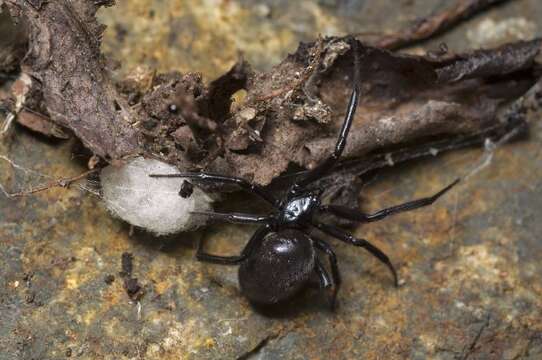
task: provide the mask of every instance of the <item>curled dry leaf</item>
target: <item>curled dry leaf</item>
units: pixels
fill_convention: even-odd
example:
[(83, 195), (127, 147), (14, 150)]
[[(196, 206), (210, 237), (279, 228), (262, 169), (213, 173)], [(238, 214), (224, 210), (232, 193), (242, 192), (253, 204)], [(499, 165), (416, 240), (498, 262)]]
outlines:
[(41, 85), (47, 111), (54, 122), (70, 129), (88, 148), (101, 157), (115, 159), (138, 152), (136, 131), (131, 127), (131, 110), (124, 99), (119, 95), (112, 82), (100, 52), (100, 40), (104, 27), (95, 20), (96, 10), (101, 6), (112, 5), (112, 1), (32, 1), (8, 0), (4, 1), (13, 17), (22, 18), (29, 32), (29, 48), (22, 66), (23, 71), (35, 78)]
[[(479, 131), (496, 123), (497, 116), (506, 105), (523, 95), (538, 79), (539, 63), (535, 60), (540, 51), (541, 42), (537, 40), (508, 45), (498, 49), (440, 58), (400, 55), (359, 43), (361, 99), (345, 153), (347, 157), (362, 156), (371, 152), (440, 136), (461, 135)], [(335, 143), (338, 130), (343, 118), (354, 72), (352, 50), (337, 56), (335, 61), (322, 70), (317, 69), (310, 79), (316, 89), (309, 94), (305, 88), (294, 89), (282, 95), (260, 102), (250, 100), (288, 86), (309, 62), (316, 44), (305, 44), (269, 73), (255, 75), (249, 82), (247, 106), (256, 107), (260, 116), (265, 114), (266, 124), (261, 133), (263, 143), (249, 152), (240, 153), (226, 148), (224, 157), (237, 174), (251, 178), (263, 185), (284, 171), (291, 161), (305, 167), (312, 167), (328, 155)], [(312, 117), (291, 121), (307, 103), (316, 104), (315, 98), (326, 106), (320, 111), (333, 119), (328, 126), (319, 124), (319, 120)], [(324, 40), (326, 44), (341, 42), (347, 44), (345, 39), (331, 38)]]

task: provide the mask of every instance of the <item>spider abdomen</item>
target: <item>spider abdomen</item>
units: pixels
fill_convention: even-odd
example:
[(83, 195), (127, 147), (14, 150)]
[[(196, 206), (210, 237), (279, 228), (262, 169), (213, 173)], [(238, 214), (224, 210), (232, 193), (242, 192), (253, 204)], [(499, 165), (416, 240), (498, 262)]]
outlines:
[(273, 304), (278, 303), (289, 298), (302, 289), (314, 270), (316, 258), (316, 254), (310, 237), (300, 231), (292, 229), (288, 229), (278, 232), (270, 233), (258, 244), (252, 249), (251, 254), (241, 265), (239, 269), (239, 281), (242, 293), (253, 303), (264, 304)]

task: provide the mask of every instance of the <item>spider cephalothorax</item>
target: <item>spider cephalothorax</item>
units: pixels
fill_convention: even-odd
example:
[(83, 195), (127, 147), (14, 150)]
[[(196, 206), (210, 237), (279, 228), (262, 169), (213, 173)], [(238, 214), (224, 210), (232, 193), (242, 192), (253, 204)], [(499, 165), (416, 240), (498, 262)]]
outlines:
[[(357, 238), (337, 227), (319, 222), (316, 215), (320, 212), (363, 223), (377, 221), (391, 215), (429, 205), (456, 184), (457, 180), (432, 196), (412, 201), (368, 214), (347, 207), (331, 205), (322, 205), (320, 201), (322, 189), (308, 190), (311, 184), (329, 174), (338, 161), (344, 149), (357, 106), (359, 94), (358, 82), (354, 80), (354, 85), (343, 124), (333, 153), (323, 162), (294, 183), (282, 199), (278, 199), (266, 189), (241, 178), (205, 173), (187, 173), (156, 175), (150, 175), (156, 177), (181, 177), (203, 182), (216, 182), (236, 185), (258, 196), (271, 205), (275, 211), (268, 215), (260, 215), (237, 213), (199, 212), (209, 218), (234, 223), (261, 225), (251, 238), (239, 256), (220, 256), (204, 253), (201, 241), (196, 254), (198, 260), (227, 265), (239, 265), (239, 280), (242, 293), (253, 303), (262, 304), (275, 304), (290, 298), (305, 286), (312, 274), (317, 274), (322, 288), (332, 288), (332, 307), (341, 283), (336, 255), (330, 245), (324, 240), (318, 238), (311, 233), (312, 228), (343, 242), (364, 248), (389, 268), (397, 286), (398, 280), (396, 271), (386, 254), (366, 240)], [(317, 255), (317, 249), (328, 257), (331, 272), (330, 276)]]

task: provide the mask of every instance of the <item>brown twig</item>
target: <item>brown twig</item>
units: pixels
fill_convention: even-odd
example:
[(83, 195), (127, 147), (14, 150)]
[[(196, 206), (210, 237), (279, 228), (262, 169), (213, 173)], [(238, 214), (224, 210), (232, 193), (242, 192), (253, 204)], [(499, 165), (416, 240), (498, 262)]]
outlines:
[[(490, 126), (479, 131), (463, 136), (454, 137), (402, 148), (391, 152), (379, 153), (361, 158), (352, 158), (341, 161), (336, 167), (330, 178), (336, 177), (339, 178), (347, 174), (354, 174), (357, 176), (362, 176), (372, 171), (405, 162), (421, 158), (433, 156), (446, 152), (474, 146), (478, 146), (488, 139), (493, 140), (495, 148), (509, 142), (513, 138), (526, 133), (527, 127), (526, 120), (521, 117), (508, 121), (502, 120), (496, 125)], [(288, 178), (291, 181), (307, 173), (310, 170), (304, 170), (293, 173), (289, 173), (278, 177), (284, 179)], [(478, 165), (485, 163), (484, 156)], [(468, 178), (473, 171), (471, 171), (467, 175)]]
[(32, 188), (29, 190), (13, 193), (6, 193), (10, 198), (22, 197), (30, 195), (50, 189), (56, 187), (67, 187), (76, 181), (80, 180), (99, 170), (97, 169), (92, 169), (72, 177), (64, 178), (57, 179), (48, 183)]
[(441, 12), (429, 16), (418, 21), (409, 28), (399, 32), (389, 35), (385, 35), (375, 42), (375, 46), (392, 50), (396, 50), (400, 48), (408, 46), (431, 37), (446, 30), (459, 22), (463, 21), (488, 8), (505, 2), (510, 0), (457, 0), (454, 5)]

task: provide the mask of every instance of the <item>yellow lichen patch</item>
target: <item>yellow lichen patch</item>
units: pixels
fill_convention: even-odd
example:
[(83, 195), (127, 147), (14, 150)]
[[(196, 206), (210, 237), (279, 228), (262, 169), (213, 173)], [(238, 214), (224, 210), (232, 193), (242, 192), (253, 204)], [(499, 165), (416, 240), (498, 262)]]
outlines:
[(116, 281), (107, 288), (101, 292), (102, 297), (104, 302), (109, 306), (113, 306), (118, 304), (127, 302), (127, 295), (122, 283), (122, 278), (120, 281)]
[(206, 336), (206, 331), (199, 322), (192, 319), (186, 323), (176, 322), (169, 323), (169, 327), (165, 336), (160, 342), (151, 344), (147, 349), (146, 355), (150, 358), (174, 358), (175, 356), (183, 358), (197, 358), (198, 349), (202, 347), (208, 348), (210, 344), (214, 344), (214, 340)]
[(211, 348), (215, 346), (215, 342), (213, 338), (209, 338), (205, 339), (204, 343), (207, 348)]
[(75, 289), (89, 280), (93, 278), (93, 273), (88, 270), (90, 265), (93, 268), (101, 268), (100, 264), (102, 261), (100, 257), (92, 247), (83, 247), (75, 253), (77, 261), (75, 261), (73, 266), (68, 269), (65, 274), (66, 289), (71, 290)]
[(536, 31), (536, 24), (522, 17), (513, 17), (498, 21), (491, 18), (486, 18), (481, 21), (474, 27), (467, 32), (467, 37), (474, 47), (482, 47), (495, 46), (507, 42), (522, 40), (529, 40), (535, 37)]
[(458, 257), (459, 260), (456, 266), (464, 272), (469, 274), (469, 277), (482, 280), (486, 282), (496, 282), (500, 281), (498, 265), (503, 262), (501, 259), (488, 249), (487, 245), (480, 245), (466, 246), (459, 248)]
[(439, 341), (437, 337), (434, 336), (437, 334), (430, 334), (424, 333), (419, 336), (419, 339), (426, 349), (430, 352), (434, 352), (435, 349)]
[(340, 36), (344, 31), (344, 24), (334, 15), (328, 12), (324, 11), (324, 9), (315, 2), (303, 2), (301, 6), (303, 11), (311, 15), (315, 22), (315, 28), (318, 29), (318, 33), (324, 36)]
[(164, 280), (156, 283), (155, 284), (155, 291), (159, 294), (164, 293), (171, 285), (170, 280)]
[(92, 324), (96, 318), (97, 312), (95, 309), (92, 309), (82, 314), (82, 320), (87, 326)]
[[(202, 1), (197, 7), (187, 0), (177, 0), (160, 3), (148, 0), (142, 0), (135, 3), (119, 3), (116, 7), (100, 11), (101, 18), (109, 27), (105, 34), (104, 43), (104, 50), (123, 64), (122, 72), (126, 73), (143, 63), (157, 68), (161, 71), (177, 70), (202, 72), (207, 78), (213, 78), (223, 73), (236, 62), (241, 53), (258, 68), (267, 67), (279, 63), (288, 51), (294, 50), (299, 39), (308, 34), (314, 39), (320, 32), (327, 35), (341, 33), (341, 22), (333, 15), (324, 11), (314, 2), (300, 2), (293, 5), (298, 13), (305, 14), (296, 27), (289, 22), (293, 12), (282, 13), (280, 8), (272, 8), (265, 4), (243, 5), (236, 1)], [(127, 20), (137, 16), (137, 22), (133, 23)]]

